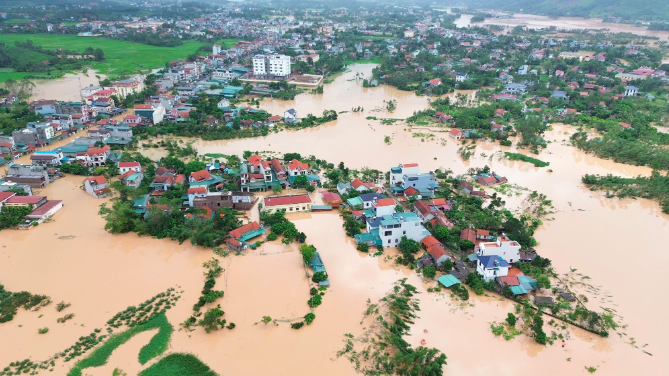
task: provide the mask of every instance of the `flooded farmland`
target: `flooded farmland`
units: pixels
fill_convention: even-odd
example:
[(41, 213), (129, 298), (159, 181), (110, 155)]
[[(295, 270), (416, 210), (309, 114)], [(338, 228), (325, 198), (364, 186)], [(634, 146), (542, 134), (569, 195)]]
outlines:
[[(500, 151), (523, 151), (480, 140), (471, 159), (464, 163), (456, 152), (460, 145), (447, 137), (446, 131), (433, 130), (434, 139), (415, 137), (405, 124), (384, 125), (367, 117), (403, 119), (429, 106), (428, 99), (387, 87), (363, 88), (355, 73), (368, 77), (374, 65), (356, 65), (325, 87), (324, 94), (302, 94), (293, 101), (263, 100), (260, 107), (278, 115), (294, 107), (300, 116), (325, 110), (350, 111), (352, 107), (364, 106), (364, 113), (341, 113), (338, 120), (315, 128), (274, 133), (262, 138), (219, 141), (193, 140), (200, 153), (242, 154), (243, 150), (297, 152), (355, 168), (366, 166), (384, 171), (401, 162), (419, 162), (423, 170), (450, 169), (459, 175), (471, 167), (489, 165), (513, 184), (546, 194), (556, 208), (536, 233), (538, 253), (551, 259), (557, 270), (601, 289), (596, 293), (585, 292), (591, 306), (613, 308), (625, 326), (605, 339), (571, 326), (565, 345), (541, 346), (524, 335), (507, 342), (491, 333), (489, 323), (502, 321), (513, 308), (509, 302), (490, 297), (473, 295), (467, 305), (453, 300), (445, 293), (427, 293), (428, 284), (409, 270), (397, 268), (384, 257), (373, 257), (357, 252), (353, 240), (346, 236), (336, 213), (291, 214), (290, 218), (321, 254), (332, 282), (311, 325), (296, 331), (283, 322), (308, 313), (309, 286), (297, 247), (269, 241), (258, 249), (220, 259), (225, 270), (218, 283), (226, 296), (220, 300), (227, 321), (236, 323), (236, 328), (206, 334), (201, 328), (191, 332), (176, 329), (190, 314), (204, 283), (202, 263), (214, 255), (210, 250), (131, 234), (112, 235), (104, 231), (104, 220), (96, 213), (101, 202), (81, 191), (82, 177), (69, 176), (46, 187), (39, 194), (64, 201), (64, 208), (49, 222), (27, 231), (1, 231), (0, 236), (0, 282), (9, 290), (49, 295), (54, 302), (69, 301), (74, 319), (58, 325), (53, 304), (35, 312), (20, 311), (13, 321), (0, 326), (0, 365), (28, 357), (37, 360), (47, 358), (103, 324), (116, 313), (171, 287), (183, 292), (180, 302), (166, 314), (175, 329), (168, 352), (192, 352), (221, 375), (304, 375), (316, 369), (324, 375), (356, 375), (348, 360), (335, 358), (347, 332), (357, 336), (365, 332), (360, 323), (368, 299), (374, 301), (383, 296), (397, 279), (405, 277), (421, 290), (421, 311), (408, 340), (416, 347), (423, 341), (448, 355), (448, 375), (534, 375), (538, 369), (545, 375), (581, 374), (586, 366), (597, 367), (600, 375), (648, 374), (669, 365), (663, 354), (669, 347), (669, 330), (662, 325), (666, 303), (643, 291), (663, 283), (662, 273), (643, 273), (645, 278), (637, 278), (639, 267), (650, 261), (661, 265), (669, 260), (665, 249), (657, 244), (656, 237), (669, 231), (669, 217), (652, 201), (611, 199), (585, 188), (579, 181), (583, 174), (649, 175), (649, 168), (620, 164), (590, 156), (566, 144), (573, 130), (569, 126), (555, 125), (545, 138), (551, 143), (538, 157), (551, 165), (541, 169), (524, 162), (499, 159)], [(135, 354), (151, 335), (138, 336), (114, 352), (107, 366), (84, 370), (84, 374), (109, 375), (116, 366), (132, 375), (141, 369)], [(73, 363), (58, 363), (53, 374), (64, 375)], [(383, 100), (398, 100), (394, 113), (385, 112)], [(279, 321), (279, 325), (257, 323), (266, 315)], [(515, 195), (506, 199), (511, 209), (521, 203)], [(37, 328), (50, 327), (47, 335), (37, 335)]]

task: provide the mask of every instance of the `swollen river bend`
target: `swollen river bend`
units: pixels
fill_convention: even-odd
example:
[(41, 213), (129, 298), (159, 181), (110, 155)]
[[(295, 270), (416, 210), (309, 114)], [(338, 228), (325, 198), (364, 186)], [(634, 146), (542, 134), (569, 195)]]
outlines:
[[(336, 359), (335, 353), (343, 347), (344, 333), (359, 335), (365, 330), (359, 324), (368, 299), (375, 300), (383, 296), (400, 277), (422, 288), (420, 319), (416, 320), (409, 342), (417, 347), (424, 338), (427, 346), (436, 347), (448, 355), (448, 375), (535, 375), (569, 375), (584, 372), (584, 366), (598, 367), (598, 374), (613, 375), (647, 374), (669, 366), (665, 353), (669, 348), (669, 329), (662, 324), (668, 303), (645, 291), (650, 286), (662, 286), (663, 273), (643, 270), (646, 265), (665, 266), (669, 256), (658, 237), (669, 232), (669, 217), (652, 201), (608, 199), (580, 184), (582, 174), (650, 175), (650, 170), (599, 159), (567, 145), (572, 128), (558, 125), (545, 137), (551, 142), (539, 158), (550, 163), (551, 171), (525, 163), (498, 159), (495, 153), (511, 149), (481, 140), (472, 159), (464, 163), (457, 154), (458, 144), (439, 132), (434, 142), (412, 137), (405, 124), (383, 125), (366, 116), (405, 118), (429, 106), (428, 99), (389, 87), (363, 88), (354, 79), (357, 72), (370, 77), (373, 65), (355, 65), (317, 95), (305, 94), (292, 101), (263, 100), (260, 107), (278, 115), (294, 107), (300, 116), (329, 109), (344, 111), (362, 105), (364, 113), (342, 113), (337, 121), (316, 128), (276, 133), (261, 138), (221, 141), (193, 140), (200, 153), (240, 154), (245, 150), (301, 153), (356, 168), (366, 166), (384, 171), (400, 162), (418, 162), (424, 170), (447, 168), (458, 174), (487, 164), (514, 184), (548, 195), (556, 210), (537, 232), (538, 253), (551, 259), (558, 272), (588, 275), (589, 283), (600, 288), (599, 295), (587, 293), (591, 306), (613, 308), (627, 327), (602, 338), (573, 327), (565, 346), (539, 346), (532, 339), (522, 335), (508, 342), (490, 333), (490, 322), (503, 320), (514, 306), (497, 298), (472, 295), (468, 305), (461, 306), (444, 293), (427, 293), (421, 279), (408, 270), (396, 268), (382, 257), (372, 257), (356, 252), (353, 240), (345, 236), (339, 217), (333, 213), (298, 214), (291, 218), (320, 252), (328, 268), (331, 285), (312, 325), (296, 332), (287, 325), (253, 325), (265, 315), (284, 320), (305, 315), (308, 286), (296, 247), (266, 242), (260, 249), (221, 259), (225, 272), (219, 283), (226, 296), (221, 300), (226, 319), (237, 324), (235, 329), (210, 333), (175, 331), (168, 352), (192, 352), (221, 375), (304, 375), (315, 371), (324, 375), (355, 375), (355, 370), (345, 359)], [(0, 281), (9, 291), (26, 291), (49, 295), (55, 301), (69, 301), (75, 318), (64, 324), (54, 325), (57, 312), (50, 306), (37, 312), (20, 312), (12, 322), (0, 326), (0, 365), (28, 357), (35, 360), (46, 359), (102, 325), (116, 313), (171, 287), (183, 292), (182, 301), (166, 313), (175, 328), (187, 318), (202, 289), (202, 263), (213, 256), (210, 250), (131, 234), (112, 235), (104, 231), (104, 220), (96, 213), (101, 202), (80, 191), (81, 177), (68, 176), (44, 188), (39, 194), (63, 200), (65, 206), (50, 222), (27, 231), (3, 231), (0, 235)], [(122, 347), (113, 354), (107, 366), (83, 371), (86, 375), (109, 375), (116, 366), (131, 373), (141, 369), (136, 354)], [(392, 98), (398, 101), (397, 109), (391, 114), (373, 110)], [(141, 336), (125, 344), (135, 350), (151, 336)], [(72, 363), (58, 364), (53, 374), (65, 375)], [(50, 326), (49, 335), (39, 336), (36, 328)], [(391, 136), (391, 144), (384, 143), (384, 136)], [(517, 200), (507, 199), (511, 207)]]

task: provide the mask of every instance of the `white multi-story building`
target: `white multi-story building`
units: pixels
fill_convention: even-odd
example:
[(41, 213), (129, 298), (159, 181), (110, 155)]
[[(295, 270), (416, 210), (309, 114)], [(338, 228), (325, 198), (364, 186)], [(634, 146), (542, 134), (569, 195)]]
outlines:
[(256, 55), (253, 59), (253, 66), (254, 76), (285, 77), (289, 76), (291, 73), (290, 57), (285, 55)]
[(518, 242), (510, 240), (503, 235), (493, 242), (482, 242), (478, 244), (476, 252), (478, 256), (499, 256), (509, 263), (518, 262), (520, 258), (520, 251), (521, 247)]
[(403, 176), (406, 175), (420, 174), (420, 168), (419, 164), (415, 163), (403, 163), (405, 164), (400, 164), (396, 167), (392, 167), (390, 171), (390, 185), (392, 186), (399, 183), (403, 183)]
[(381, 217), (368, 218), (367, 225), (368, 232), (376, 232), (373, 230), (378, 229), (378, 234), (384, 248), (393, 247), (397, 247), (403, 236), (419, 242), (431, 233), (422, 226), (420, 219), (413, 212), (404, 212), (402, 213), (396, 213), (392, 215), (385, 215)]
[(222, 49), (220, 45), (214, 45), (212, 51), (213, 55), (221, 55), (221, 53)]

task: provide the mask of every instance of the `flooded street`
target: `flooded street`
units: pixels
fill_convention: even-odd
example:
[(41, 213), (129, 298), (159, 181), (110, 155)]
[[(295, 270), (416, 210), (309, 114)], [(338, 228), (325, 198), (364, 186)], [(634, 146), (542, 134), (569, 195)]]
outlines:
[[(104, 220), (96, 213), (101, 202), (80, 190), (83, 177), (69, 176), (46, 187), (38, 193), (65, 202), (52, 221), (26, 231), (0, 231), (0, 282), (9, 290), (49, 295), (55, 303), (63, 301), (73, 304), (60, 314), (51, 304), (37, 312), (19, 311), (14, 320), (0, 325), (0, 345), (0, 366), (28, 357), (39, 361), (67, 347), (128, 306), (135, 305), (171, 287), (183, 292), (180, 302), (166, 314), (175, 331), (168, 352), (192, 352), (221, 375), (305, 375), (316, 369), (322, 375), (356, 375), (352, 365), (345, 359), (336, 359), (336, 352), (342, 348), (345, 332), (358, 336), (365, 330), (360, 324), (367, 299), (379, 300), (399, 278), (408, 277), (410, 283), (421, 288), (421, 311), (408, 341), (418, 347), (422, 339), (448, 356), (448, 375), (535, 375), (569, 375), (583, 373), (586, 366), (598, 367), (598, 375), (647, 375), (669, 366), (665, 353), (669, 348), (669, 330), (662, 324), (668, 303), (647, 292), (649, 286), (662, 286), (663, 274), (644, 272), (641, 279), (636, 265), (667, 263), (669, 254), (655, 239), (669, 231), (669, 219), (653, 201), (609, 199), (584, 187), (580, 181), (582, 174), (650, 175), (648, 168), (620, 164), (590, 156), (567, 144), (573, 128), (556, 124), (546, 136), (548, 148), (535, 158), (551, 163), (542, 169), (524, 162), (498, 158), (505, 151), (529, 152), (480, 140), (472, 158), (464, 163), (456, 150), (462, 145), (447, 136), (447, 129), (435, 133), (435, 141), (420, 141), (401, 121), (389, 126), (365, 117), (405, 118), (429, 106), (427, 98), (387, 87), (363, 88), (354, 78), (358, 71), (368, 78), (374, 65), (357, 65), (325, 87), (323, 95), (302, 94), (293, 101), (264, 100), (259, 107), (279, 115), (293, 107), (300, 117), (325, 110), (348, 111), (362, 105), (364, 113), (341, 113), (338, 120), (309, 130), (275, 132), (263, 138), (193, 142), (200, 153), (242, 154), (244, 150), (302, 153), (357, 169), (366, 166), (384, 171), (398, 163), (419, 162), (423, 170), (452, 169), (456, 175), (489, 164), (495, 172), (508, 178), (510, 183), (546, 194), (556, 208), (536, 233), (540, 255), (550, 258), (559, 273), (582, 273), (590, 284), (601, 287), (599, 295), (587, 293), (590, 309), (613, 308), (626, 326), (604, 338), (570, 327), (567, 345), (541, 346), (524, 335), (507, 342), (491, 333), (490, 322), (502, 322), (514, 306), (495, 297), (473, 296), (465, 306), (444, 293), (426, 293), (426, 284), (410, 270), (398, 269), (384, 257), (373, 257), (356, 251), (353, 239), (346, 237), (339, 217), (335, 212), (291, 214), (290, 218), (320, 252), (332, 282), (312, 324), (295, 331), (286, 321), (308, 314), (309, 285), (297, 246), (271, 242), (239, 256), (219, 257), (225, 270), (215, 287), (226, 292), (220, 302), (227, 321), (238, 325), (232, 330), (220, 330), (207, 335), (200, 327), (190, 333), (177, 326), (189, 317), (204, 283), (202, 263), (213, 256), (212, 251), (164, 239), (160, 240), (128, 234), (114, 236), (104, 231)], [(116, 366), (133, 375), (140, 369), (136, 352), (151, 336), (143, 333), (113, 353), (108, 365), (83, 374), (109, 375)], [(392, 113), (385, 112), (383, 100), (398, 99), (397, 109)], [(55, 375), (65, 375), (72, 363), (57, 363)], [(75, 317), (63, 325), (54, 321), (65, 313), (75, 313)], [(258, 323), (265, 315), (277, 320), (279, 325)], [(519, 197), (507, 197), (509, 208), (519, 205)], [(37, 328), (50, 328), (46, 335), (37, 335)]]

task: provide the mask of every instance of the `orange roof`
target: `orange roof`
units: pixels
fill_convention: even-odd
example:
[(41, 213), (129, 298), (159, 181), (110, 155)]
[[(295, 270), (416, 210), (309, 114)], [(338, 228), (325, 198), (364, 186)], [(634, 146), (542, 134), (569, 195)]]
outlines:
[(255, 221), (253, 221), (236, 229), (229, 232), (229, 235), (233, 237), (234, 238), (239, 238), (243, 236), (243, 234), (244, 234), (250, 231), (254, 231), (260, 229), (260, 225)]
[(262, 159), (262, 157), (258, 155), (253, 155), (249, 157), (248, 156), (247, 160), (251, 165), (255, 166), (259, 166)]
[(136, 104), (138, 105), (134, 105), (134, 109), (152, 109), (152, 106), (147, 104)]
[(429, 235), (424, 238), (423, 239), (421, 242), (426, 248), (435, 244), (441, 244), (434, 236), (430, 235)]
[(446, 255), (450, 257), (443, 247), (439, 244), (435, 244), (433, 245), (432, 245), (427, 248), (427, 252), (436, 260), (437, 260), (443, 256)]
[(205, 187), (193, 187), (188, 189), (188, 194), (206, 194), (207, 192), (207, 188)]
[(480, 230), (480, 229), (476, 231), (477, 236), (489, 236), (489, 231), (487, 230)]
[(419, 191), (412, 187), (408, 187), (404, 192), (404, 195), (409, 197), (414, 195), (415, 194), (419, 194)]
[(377, 200), (374, 204), (374, 206), (378, 207), (391, 206), (395, 206), (396, 204), (396, 202), (391, 198), (384, 198)]
[(418, 163), (406, 163), (401, 166), (407, 168), (413, 167), (417, 167), (419, 166)]
[(196, 181), (200, 181), (207, 180), (211, 178), (211, 174), (205, 169), (202, 170), (193, 172), (190, 175), (191, 178)]
[(292, 170), (299, 170), (297, 171), (304, 170), (308, 170), (309, 165), (306, 163), (304, 163), (296, 159), (293, 159), (288, 165), (289, 169)]
[(84, 179), (86, 180), (83, 181), (94, 182), (97, 184), (103, 184), (108, 182), (104, 176), (91, 176)]

